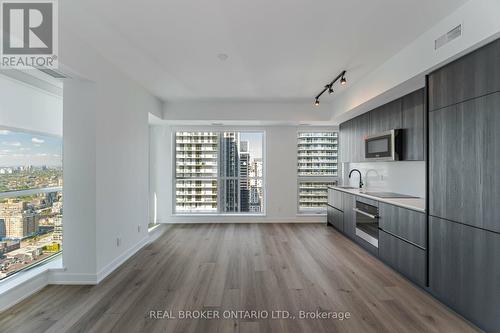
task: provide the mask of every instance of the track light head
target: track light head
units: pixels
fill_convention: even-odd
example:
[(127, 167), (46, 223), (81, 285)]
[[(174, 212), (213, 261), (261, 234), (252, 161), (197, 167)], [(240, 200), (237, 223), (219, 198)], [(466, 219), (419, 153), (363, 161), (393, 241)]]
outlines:
[(343, 75), (340, 81), (341, 85), (345, 85), (347, 82), (347, 81)]
[(320, 104), (319, 99), (316, 99), (314, 104), (315, 106), (319, 106)]

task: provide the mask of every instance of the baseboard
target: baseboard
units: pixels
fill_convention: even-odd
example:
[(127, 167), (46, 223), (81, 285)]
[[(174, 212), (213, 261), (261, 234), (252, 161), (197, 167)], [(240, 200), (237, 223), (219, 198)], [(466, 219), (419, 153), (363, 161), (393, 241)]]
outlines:
[(20, 275), (0, 286), (0, 312), (4, 311), (32, 295), (50, 284), (63, 285), (93, 285), (97, 284), (110, 274), (141, 249), (161, 236), (170, 226), (162, 226), (157, 228), (129, 249), (106, 266), (96, 274), (73, 273), (67, 272), (66, 268), (61, 268), (62, 262), (59, 257), (59, 261), (53, 261), (29, 271), (20, 273)]
[(141, 240), (112, 261), (101, 269), (96, 275), (96, 279), (97, 283), (101, 282), (105, 278), (124, 263), (126, 261), (146, 245), (150, 243), (150, 239), (148, 235)]
[(261, 220), (257, 219), (253, 220), (249, 219), (242, 220), (226, 219), (221, 219), (220, 216), (208, 219), (206, 217), (201, 218), (194, 216), (187, 216), (179, 218), (179, 216), (175, 216), (175, 220), (159, 220), (158, 223), (163, 224), (169, 225), (176, 224), (309, 224), (326, 223), (326, 216), (321, 217), (309, 216), (301, 217), (290, 219), (271, 219)]
[(49, 275), (48, 284), (61, 285), (93, 285), (97, 284), (97, 274), (72, 273), (68, 273), (65, 269), (59, 269), (57, 270), (50, 270)]

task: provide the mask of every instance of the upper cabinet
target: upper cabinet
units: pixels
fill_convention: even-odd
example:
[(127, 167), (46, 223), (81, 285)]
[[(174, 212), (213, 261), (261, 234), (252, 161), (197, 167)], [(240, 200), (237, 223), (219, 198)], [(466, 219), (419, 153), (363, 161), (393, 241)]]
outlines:
[(410, 94), (375, 109), (369, 112), (345, 122), (340, 125), (340, 162), (361, 162), (365, 160), (365, 156), (364, 139), (367, 135), (379, 133), (394, 129), (403, 129), (403, 160), (424, 160), (424, 89), (420, 89)]
[(420, 89), (402, 98), (402, 118), (403, 138), (403, 160), (410, 161), (415, 161), (424, 160), (425, 152), (425, 137), (424, 114), (425, 116), (424, 107), (424, 90)]
[(398, 129), (402, 128), (402, 102), (401, 98), (391, 102), (373, 110), (368, 113), (370, 122), (369, 129), (369, 134), (376, 134), (394, 129)]
[(500, 91), (500, 39), (476, 51), (461, 58), (430, 74), (428, 82), (429, 96), (429, 110), (431, 111), (462, 102), (469, 99)]

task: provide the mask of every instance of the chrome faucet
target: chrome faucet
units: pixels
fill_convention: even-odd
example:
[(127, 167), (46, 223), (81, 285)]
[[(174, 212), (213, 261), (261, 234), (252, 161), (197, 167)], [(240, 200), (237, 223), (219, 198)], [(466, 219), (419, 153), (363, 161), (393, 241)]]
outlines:
[(363, 186), (364, 185), (362, 181), (362, 177), (361, 172), (357, 169), (352, 169), (349, 174), (349, 178), (351, 178), (352, 173), (355, 171), (359, 173), (359, 188), (361, 189)]

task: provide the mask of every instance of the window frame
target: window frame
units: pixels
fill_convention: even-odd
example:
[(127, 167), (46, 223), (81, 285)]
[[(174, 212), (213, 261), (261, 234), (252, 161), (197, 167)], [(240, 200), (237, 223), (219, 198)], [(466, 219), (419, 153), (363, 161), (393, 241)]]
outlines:
[[(296, 185), (297, 189), (296, 194), (296, 205), (297, 209), (296, 214), (300, 216), (318, 216), (316, 215), (326, 216), (327, 211), (326, 207), (322, 209), (313, 209), (301, 210), (300, 203), (300, 183), (305, 182), (329, 182), (333, 184), (338, 183), (340, 177), (342, 164), (339, 161), (339, 128), (330, 128), (326, 129), (322, 128), (299, 128), (296, 133), (296, 140), (295, 144), (296, 148), (296, 162), (295, 166), (296, 178)], [(320, 132), (329, 132), (336, 133), (337, 137), (337, 156), (336, 154), (337, 162), (337, 176), (314, 175), (310, 175), (306, 176), (299, 174), (298, 166), (300, 157), (299, 154), (299, 135), (302, 133), (317, 133)]]
[[(215, 127), (171, 127), (171, 150), (172, 162), (171, 166), (172, 170), (171, 175), (172, 182), (171, 187), (171, 206), (171, 216), (175, 217), (184, 216), (237, 216), (241, 217), (248, 216), (267, 216), (267, 148), (266, 133), (265, 129), (259, 128), (245, 128), (219, 126)], [(176, 132), (215, 132), (219, 135), (225, 132), (254, 133), (258, 133), (262, 134), (262, 169), (263, 167), (262, 176), (262, 185), (262, 194), (263, 198), (262, 203), (262, 208), (261, 212), (231, 212), (225, 213), (221, 211), (221, 196), (220, 194), (222, 181), (219, 175), (220, 168), (220, 164), (217, 165), (217, 175), (216, 179), (218, 188), (217, 189), (217, 211), (213, 212), (206, 211), (202, 212), (182, 212), (176, 210), (176, 185), (177, 181), (176, 168), (177, 164), (176, 157)], [(220, 147), (220, 140), (217, 141), (217, 151), (218, 159), (219, 161)]]
[[(0, 192), (0, 200), (5, 199), (42, 194), (57, 192), (60, 192), (64, 196), (64, 182), (63, 182), (63, 186), (41, 187), (18, 190)], [(39, 261), (32, 263), (5, 277), (0, 279), (0, 284), (16, 276), (20, 273), (28, 271), (47, 263), (57, 257), (62, 255), (64, 247), (63, 245), (64, 239), (64, 214), (63, 212), (61, 222), (63, 232), (61, 246), (60, 250)], [(7, 126), (0, 126), (0, 130), (6, 130), (16, 132), (20, 132), (32, 135), (60, 138), (61, 140), (61, 167), (63, 180), (64, 181), (64, 175), (63, 155), (64, 151), (63, 146), (63, 137), (64, 136), (45, 132)], [(63, 210), (64, 212), (64, 205)]]

